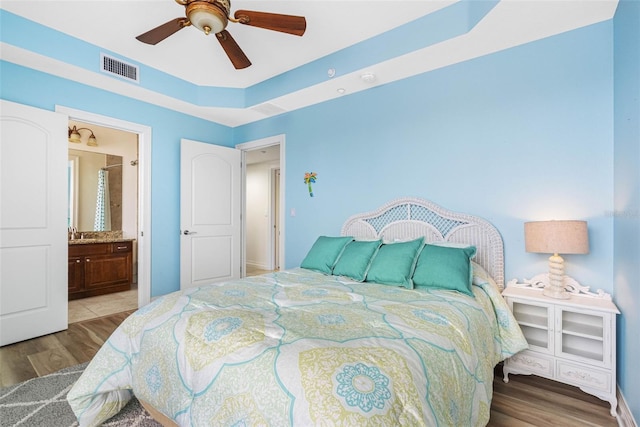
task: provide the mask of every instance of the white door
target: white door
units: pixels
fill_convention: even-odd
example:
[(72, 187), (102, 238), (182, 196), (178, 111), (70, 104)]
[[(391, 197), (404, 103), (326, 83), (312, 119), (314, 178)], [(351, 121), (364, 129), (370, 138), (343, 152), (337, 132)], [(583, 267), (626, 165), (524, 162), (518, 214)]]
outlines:
[(67, 219), (67, 116), (6, 101), (1, 101), (0, 172), (0, 346), (67, 329), (68, 272)]
[(181, 144), (181, 245), (181, 260), (180, 265), (181, 289), (203, 285), (209, 283), (240, 278), (241, 228), (241, 150), (182, 139)]

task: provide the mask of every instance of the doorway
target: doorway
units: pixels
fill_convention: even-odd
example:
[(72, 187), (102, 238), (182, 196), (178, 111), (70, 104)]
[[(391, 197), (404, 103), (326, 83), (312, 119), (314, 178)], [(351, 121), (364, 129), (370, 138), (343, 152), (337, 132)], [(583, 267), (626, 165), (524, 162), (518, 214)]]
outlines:
[(68, 306), (69, 323), (73, 323), (138, 308), (137, 262), (138, 258), (137, 242), (138, 192), (138, 135), (130, 132), (69, 119), (68, 127), (78, 131), (75, 138), (67, 143), (70, 167), (68, 176), (69, 188), (68, 226), (72, 230), (75, 240), (86, 236), (107, 236), (113, 238), (133, 239), (131, 243), (131, 252), (132, 279), (128, 290), (81, 298), (76, 297), (70, 299)]
[(245, 166), (243, 188), (243, 208), (245, 220), (243, 226), (244, 245), (243, 252), (243, 276), (259, 274), (280, 269), (283, 265), (284, 259), (284, 219), (282, 215), (284, 202), (284, 162), (285, 144), (284, 135), (276, 136), (237, 145), (243, 152), (243, 162)]
[[(135, 239), (137, 248), (137, 281), (137, 307), (141, 307), (149, 303), (151, 298), (150, 272), (151, 268), (150, 250), (151, 228), (151, 211), (150, 207), (151, 189), (150, 159), (151, 147), (151, 128), (147, 126), (69, 108), (56, 105), (56, 111), (67, 115), (70, 122), (80, 122), (92, 129), (102, 127), (111, 131), (125, 132), (137, 141), (137, 155), (131, 159), (123, 159), (123, 167), (130, 167), (129, 172), (135, 170), (137, 186), (135, 190), (137, 195), (135, 199), (134, 206), (129, 208), (134, 210), (133, 217), (134, 225), (129, 225), (128, 230), (133, 235), (127, 236)], [(94, 147), (94, 151), (100, 148), (100, 139), (97, 137), (98, 147)]]

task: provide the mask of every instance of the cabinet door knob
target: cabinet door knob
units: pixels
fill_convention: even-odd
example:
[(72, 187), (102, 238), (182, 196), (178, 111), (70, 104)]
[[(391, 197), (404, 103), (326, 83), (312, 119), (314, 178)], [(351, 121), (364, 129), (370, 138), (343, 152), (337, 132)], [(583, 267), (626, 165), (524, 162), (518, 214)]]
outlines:
[(78, 260), (76, 260), (76, 263), (80, 263), (81, 262), (78, 258)]
[(88, 258), (86, 258), (86, 262), (90, 262), (90, 259)]

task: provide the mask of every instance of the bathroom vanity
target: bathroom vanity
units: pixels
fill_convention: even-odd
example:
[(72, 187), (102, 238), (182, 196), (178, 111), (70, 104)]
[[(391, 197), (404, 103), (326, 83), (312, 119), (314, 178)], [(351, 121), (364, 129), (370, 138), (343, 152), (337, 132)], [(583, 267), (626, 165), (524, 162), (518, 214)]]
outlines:
[(133, 239), (76, 239), (69, 241), (68, 250), (68, 291), (70, 300), (130, 290), (133, 278)]

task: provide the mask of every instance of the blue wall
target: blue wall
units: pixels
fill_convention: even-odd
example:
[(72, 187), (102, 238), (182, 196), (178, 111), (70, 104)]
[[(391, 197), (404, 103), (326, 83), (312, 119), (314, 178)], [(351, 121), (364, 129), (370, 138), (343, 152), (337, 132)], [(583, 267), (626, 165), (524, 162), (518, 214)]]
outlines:
[(186, 138), (228, 146), (232, 145), (232, 129), (224, 126), (84, 85), (2, 61), (0, 61), (0, 91), (2, 99), (53, 111), (56, 104), (72, 108), (152, 127), (152, 172), (151, 183), (152, 215), (151, 270), (152, 296), (162, 295), (179, 289), (179, 176), (180, 138)]
[[(286, 219), (286, 267), (298, 265), (318, 234), (338, 234), (342, 223), (351, 214), (369, 210), (400, 196), (425, 197), (448, 208), (480, 215), (497, 225), (505, 240), (507, 278), (523, 278), (547, 271), (547, 255), (525, 253), (523, 241), (523, 222), (529, 220), (560, 219), (587, 219), (590, 232), (591, 252), (587, 255), (566, 255), (567, 273), (586, 285), (612, 292), (613, 207), (613, 149), (612, 116), (613, 94), (612, 47), (612, 22), (606, 22), (344, 97), (234, 129), (234, 139), (239, 142), (286, 132), (287, 150), (286, 214), (295, 208), (297, 215)], [(307, 171), (318, 172), (314, 198), (310, 198), (302, 178)]]
[[(624, 1), (616, 17), (615, 63), (614, 58), (613, 22), (602, 23), (391, 84), (235, 129), (235, 139), (239, 142), (281, 133), (287, 134), (287, 214), (294, 208), (297, 216), (286, 218), (286, 267), (297, 266), (319, 234), (337, 234), (344, 219), (353, 213), (370, 210), (393, 198), (407, 195), (427, 198), (452, 209), (481, 215), (495, 224), (504, 237), (506, 257), (506, 279), (528, 277), (547, 270), (546, 256), (524, 253), (522, 222), (529, 220), (554, 219), (585, 219), (589, 224), (591, 251), (588, 255), (566, 255), (567, 273), (583, 284), (612, 293), (619, 308), (618, 382), (636, 419), (640, 414), (640, 369), (635, 361), (640, 350), (640, 287), (636, 286), (640, 271), (640, 200), (639, 45), (638, 2)], [(318, 172), (313, 198), (309, 197), (302, 179), (306, 171)], [(614, 116), (615, 120), (615, 187), (614, 182)], [(614, 64), (615, 68), (615, 112), (614, 107)]]
[(623, 314), (619, 318), (618, 341), (618, 368), (624, 375), (618, 375), (619, 386), (636, 420), (640, 420), (640, 368), (637, 361), (640, 350), (640, 288), (637, 281), (640, 276), (640, 2), (624, 0), (619, 3), (614, 20), (615, 83), (614, 124), (615, 145), (614, 156), (614, 172), (615, 204), (614, 227), (615, 234), (614, 259), (615, 294), (618, 305)]

